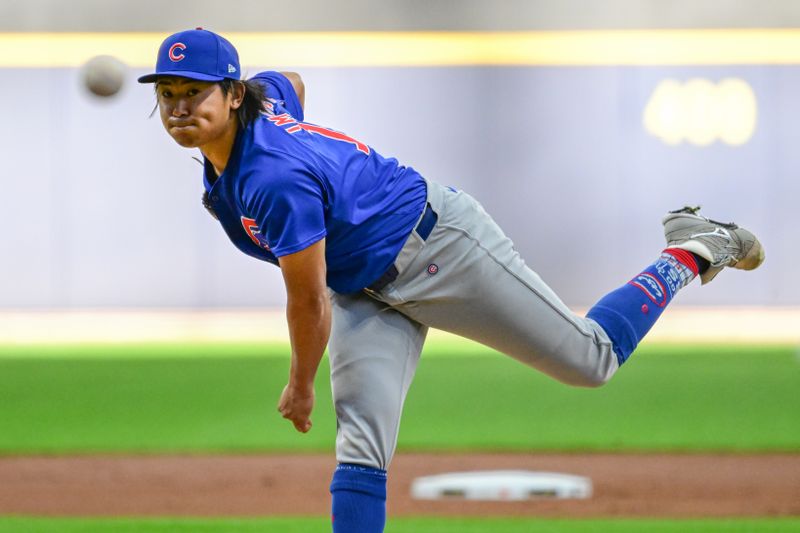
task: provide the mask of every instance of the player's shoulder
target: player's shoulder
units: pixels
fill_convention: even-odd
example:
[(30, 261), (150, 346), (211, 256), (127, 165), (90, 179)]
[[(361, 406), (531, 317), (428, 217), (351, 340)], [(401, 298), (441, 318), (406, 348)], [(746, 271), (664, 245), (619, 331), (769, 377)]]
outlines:
[[(264, 89), (268, 104), (278, 106), (284, 111), (288, 111), (292, 115), (302, 121), (304, 117), (303, 107), (296, 92), (295, 88), (291, 80), (283, 73), (275, 71), (263, 71), (250, 78), (251, 81), (255, 81), (261, 84)], [(276, 109), (276, 114), (280, 113)]]
[(267, 83), (282, 87), (286, 86), (286, 84), (291, 84), (290, 80), (285, 75), (277, 71), (270, 70), (266, 71), (262, 71), (249, 78), (252, 80), (257, 80), (262, 83)]

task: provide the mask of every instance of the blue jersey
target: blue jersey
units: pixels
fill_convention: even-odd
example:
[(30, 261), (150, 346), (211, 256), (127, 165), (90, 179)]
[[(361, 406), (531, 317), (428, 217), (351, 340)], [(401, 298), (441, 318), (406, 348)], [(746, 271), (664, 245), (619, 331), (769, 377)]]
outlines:
[(425, 181), (414, 169), (400, 165), (395, 159), (385, 158), (366, 145), (339, 132), (304, 122), (302, 108), (288, 79), (276, 72), (263, 72), (254, 77), (266, 86), (268, 112), (238, 133), (225, 170), (218, 178), (210, 162), (205, 162), (204, 181), (210, 205), (231, 240), (242, 252), (259, 259), (277, 264), (277, 258), (300, 251), (326, 237), (327, 284), (335, 291), (345, 293), (357, 292), (378, 279), (392, 264), (423, 211), (427, 196)]

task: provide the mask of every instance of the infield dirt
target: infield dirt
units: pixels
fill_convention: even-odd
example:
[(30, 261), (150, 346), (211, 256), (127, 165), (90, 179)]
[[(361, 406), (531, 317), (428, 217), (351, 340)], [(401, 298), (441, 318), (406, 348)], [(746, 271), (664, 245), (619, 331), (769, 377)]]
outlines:
[[(800, 454), (719, 455), (697, 454), (399, 454), (389, 472), (389, 515), (429, 515), (583, 517), (751, 517), (800, 515)], [(238, 456), (136, 456), (0, 457), (0, 513), (48, 516), (225, 516), (326, 515), (329, 509), (328, 486), (335, 460), (329, 455), (242, 455)], [(595, 495), (589, 500), (533, 500), (521, 502), (416, 501), (409, 497), (410, 484), (415, 477), (447, 472), (491, 469), (513, 469), (563, 472), (591, 477)]]

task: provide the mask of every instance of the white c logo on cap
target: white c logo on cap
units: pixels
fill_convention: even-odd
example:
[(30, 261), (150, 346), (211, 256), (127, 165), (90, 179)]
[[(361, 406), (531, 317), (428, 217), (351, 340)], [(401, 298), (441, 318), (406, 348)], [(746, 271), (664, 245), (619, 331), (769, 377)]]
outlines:
[[(172, 45), (169, 50), (168, 54), (171, 61), (176, 62), (180, 61), (185, 58), (185, 55), (180, 52), (186, 49), (186, 45), (180, 42), (177, 42)], [(177, 49), (178, 53), (175, 53)]]

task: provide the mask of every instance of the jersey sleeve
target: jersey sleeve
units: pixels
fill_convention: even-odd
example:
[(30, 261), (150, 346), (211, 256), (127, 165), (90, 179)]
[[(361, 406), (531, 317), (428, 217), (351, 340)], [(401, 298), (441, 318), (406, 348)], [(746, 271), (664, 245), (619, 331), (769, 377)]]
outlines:
[(271, 99), (276, 100), (289, 114), (300, 122), (304, 121), (304, 112), (294, 88), (288, 78), (279, 72), (273, 71), (266, 71), (257, 74), (252, 79), (261, 83), (265, 88), (266, 96)]
[(263, 154), (260, 158), (264, 168), (279, 169), (281, 171), (261, 174), (254, 172), (245, 181), (244, 200), (250, 215), (254, 217), (272, 253), (277, 257), (288, 255), (300, 251), (317, 242), (326, 236), (325, 212), (326, 194), (322, 183), (298, 161), (289, 158), (278, 157), (273, 154)]

